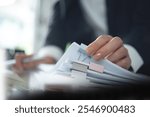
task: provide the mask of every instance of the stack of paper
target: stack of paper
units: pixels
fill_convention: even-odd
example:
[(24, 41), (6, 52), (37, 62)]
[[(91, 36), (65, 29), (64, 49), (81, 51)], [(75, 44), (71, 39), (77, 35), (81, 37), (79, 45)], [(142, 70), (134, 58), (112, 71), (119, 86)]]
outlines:
[[(101, 61), (96, 61), (86, 54), (85, 49), (87, 46), (83, 44), (79, 45), (75, 42), (71, 44), (71, 45), (67, 50), (62, 57), (57, 63), (55, 67), (56, 71), (58, 71), (64, 73), (73, 74), (74, 77), (80, 77), (80, 75), (81, 73), (83, 77), (84, 76), (83, 79), (85, 78), (91, 82), (102, 84), (111, 85), (130, 85), (142, 83), (146, 82), (150, 82), (150, 77), (143, 75), (134, 73), (120, 67), (114, 64), (106, 59), (100, 60)], [(84, 75), (83, 74), (84, 72)]]

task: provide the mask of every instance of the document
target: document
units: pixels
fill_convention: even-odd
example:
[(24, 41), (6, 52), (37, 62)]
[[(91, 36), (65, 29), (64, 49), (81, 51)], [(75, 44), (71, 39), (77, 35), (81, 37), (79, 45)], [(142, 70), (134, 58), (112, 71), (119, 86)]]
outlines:
[[(70, 46), (61, 58), (57, 63), (55, 67), (55, 70), (64, 73), (70, 73), (73, 66), (77, 68), (77, 71), (82, 71), (83, 73), (83, 69), (85, 69), (86, 64), (87, 66), (87, 73), (86, 71), (87, 79), (99, 83), (101, 82), (107, 84), (122, 84), (120, 83), (127, 84), (134, 84), (144, 82), (150, 82), (150, 80), (149, 76), (138, 74), (131, 72), (116, 65), (109, 61), (110, 60), (105, 59), (98, 61), (96, 61), (91, 57), (86, 54), (85, 49), (87, 46), (83, 44), (79, 45), (75, 42), (70, 45)], [(82, 68), (78, 69), (80, 65), (72, 66), (73, 64), (73, 62), (75, 62), (82, 65)], [(93, 67), (93, 70), (90, 69)]]

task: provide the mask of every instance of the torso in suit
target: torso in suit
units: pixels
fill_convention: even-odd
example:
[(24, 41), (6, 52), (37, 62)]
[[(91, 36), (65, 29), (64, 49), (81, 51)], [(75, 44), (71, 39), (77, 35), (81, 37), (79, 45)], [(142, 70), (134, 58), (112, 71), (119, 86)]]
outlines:
[[(150, 55), (148, 51), (150, 46), (150, 12), (149, 14), (150, 8), (150, 4), (149, 0), (106, 0), (107, 15), (108, 33), (109, 34), (113, 36), (119, 36), (123, 39), (124, 43), (130, 44), (131, 45), (137, 49), (137, 50), (143, 58), (145, 63), (143, 67), (140, 70), (140, 72), (148, 74), (150, 74), (150, 70), (148, 68), (150, 65)], [(90, 43), (94, 40), (96, 39), (94, 32), (92, 28), (86, 21), (84, 16), (83, 13), (79, 0), (61, 0), (55, 5), (54, 10), (54, 17), (53, 22), (50, 28), (50, 32), (47, 37), (46, 44), (47, 45), (55, 45), (59, 47), (64, 50), (67, 42), (73, 42), (89, 44)]]

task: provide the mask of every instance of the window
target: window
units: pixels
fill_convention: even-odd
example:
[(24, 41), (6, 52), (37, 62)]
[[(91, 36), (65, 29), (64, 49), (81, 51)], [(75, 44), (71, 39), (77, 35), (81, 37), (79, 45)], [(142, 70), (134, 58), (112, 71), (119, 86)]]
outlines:
[(28, 53), (32, 53), (34, 49), (33, 46), (34, 48), (35, 29), (36, 21), (35, 22), (36, 17), (36, 13), (37, 5), (38, 0), (0, 0), (0, 39), (0, 47), (6, 48), (8, 49), (12, 49), (16, 48), (25, 50), (27, 54)]

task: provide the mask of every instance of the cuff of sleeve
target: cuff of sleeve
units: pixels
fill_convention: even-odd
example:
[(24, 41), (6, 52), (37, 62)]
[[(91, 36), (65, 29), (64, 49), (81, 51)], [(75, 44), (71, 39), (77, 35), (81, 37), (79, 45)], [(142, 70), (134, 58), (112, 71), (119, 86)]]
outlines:
[(128, 52), (131, 59), (131, 67), (132, 67), (134, 72), (137, 72), (139, 69), (144, 63), (143, 59), (142, 58), (135, 48), (132, 46), (127, 44), (123, 45), (128, 49)]
[(41, 58), (47, 56), (53, 57), (57, 62), (61, 57), (63, 54), (62, 48), (61, 50), (59, 47), (50, 45), (51, 46), (48, 46), (41, 48), (37, 55), (40, 59)]

